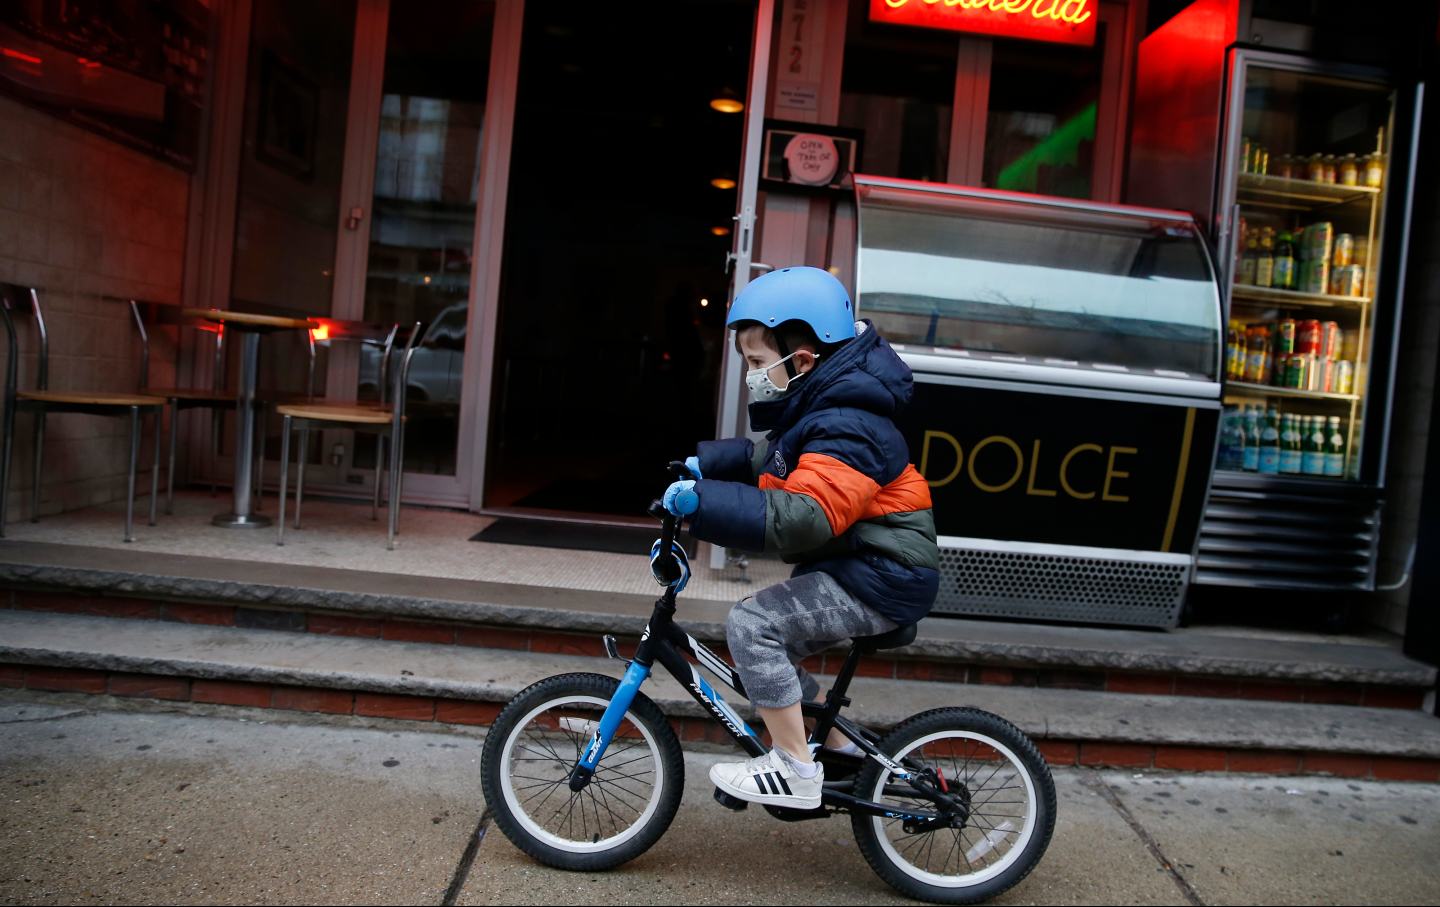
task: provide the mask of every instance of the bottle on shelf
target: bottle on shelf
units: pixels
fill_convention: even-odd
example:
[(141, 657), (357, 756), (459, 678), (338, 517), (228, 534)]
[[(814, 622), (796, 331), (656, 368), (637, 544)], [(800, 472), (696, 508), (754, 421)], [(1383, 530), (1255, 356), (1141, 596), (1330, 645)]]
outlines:
[(1263, 474), (1278, 474), (1280, 470), (1280, 418), (1278, 410), (1272, 406), (1268, 411), (1265, 418), (1265, 423), (1261, 433), (1261, 441), (1258, 458), (1258, 471)]
[(1355, 154), (1349, 153), (1341, 158), (1338, 164), (1337, 176), (1340, 185), (1349, 186), (1355, 186), (1359, 184), (1360, 179), (1358, 162)]
[(1247, 353), (1243, 379), (1247, 382), (1257, 384), (1268, 383), (1272, 370), (1270, 344), (1270, 330), (1263, 325), (1249, 325), (1246, 334)]
[(1244, 435), (1241, 426), (1239, 408), (1234, 406), (1226, 406), (1223, 411), (1218, 469), (1237, 470), (1242, 469), (1243, 459)]
[(1247, 238), (1244, 252), (1241, 258), (1236, 281), (1239, 284), (1254, 285), (1256, 281), (1256, 266), (1259, 258), (1258, 237), (1253, 231)]
[(1274, 233), (1272, 228), (1266, 227), (1261, 231), (1258, 256), (1256, 261), (1255, 276), (1255, 285), (1260, 287), (1269, 288), (1273, 286), (1274, 267), (1275, 259), (1273, 248), (1274, 244)]
[(1325, 416), (1304, 416), (1302, 430), (1303, 442), (1301, 472), (1306, 475), (1315, 476), (1324, 475), (1326, 459)]
[(1301, 463), (1302, 455), (1300, 431), (1295, 414), (1286, 413), (1282, 417), (1280, 457), (1279, 470), (1281, 474), (1295, 475), (1301, 472)]
[(1259, 471), (1260, 449), (1262, 431), (1263, 415), (1261, 405), (1254, 404), (1246, 407), (1246, 414), (1244, 423), (1245, 439), (1245, 445), (1242, 457), (1242, 467), (1244, 471), (1255, 472)]
[(1297, 266), (1294, 242), (1290, 232), (1281, 232), (1276, 239), (1273, 260), (1272, 287), (1279, 289), (1294, 290), (1297, 284)]
[(1341, 431), (1339, 416), (1329, 416), (1326, 432), (1324, 458), (1324, 475), (1331, 477), (1343, 477), (1345, 469), (1345, 438)]

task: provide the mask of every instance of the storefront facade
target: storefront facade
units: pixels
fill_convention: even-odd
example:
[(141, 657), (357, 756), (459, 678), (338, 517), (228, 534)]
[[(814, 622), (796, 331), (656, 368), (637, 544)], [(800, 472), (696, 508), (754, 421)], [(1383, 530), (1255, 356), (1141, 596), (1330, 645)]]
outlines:
[[(219, 7), (210, 142), (196, 177), (203, 205), (187, 271), (187, 298), (202, 303), (352, 320), (440, 322), (418, 366), (426, 414), (408, 455), (406, 493), (416, 502), (556, 517), (621, 521), (654, 492), (650, 468), (744, 417), (723, 337), (723, 311), (732, 286), (726, 253), (751, 275), (769, 264), (811, 260), (853, 280), (854, 207), (846, 201), (757, 192), (758, 169), (741, 160), (749, 141), (763, 142), (763, 119), (834, 125), (864, 134), (861, 162), (869, 173), (960, 184), (998, 183), (1012, 188), (1118, 202), (1122, 177), (1127, 78), (1141, 11), (1127, 4), (1100, 4), (1093, 45), (1078, 47), (871, 23), (866, 3), (715, 3), (691, 11), (695, 25), (670, 33), (644, 16), (505, 3), (470, 5), (426, 23), (371, 2), (313, 11), (253, 0)], [(338, 434), (319, 446), (316, 486), (343, 493), (371, 464), (369, 451)], [(322, 388), (371, 394), (375, 369), (336, 345), (317, 360)], [(273, 110), (292, 94), (314, 106), (314, 128), (289, 137)], [(1022, 161), (1024, 153), (1061, 128), (1078, 134), (1064, 163)], [(300, 381), (298, 349), (271, 356), (265, 382), (280, 386)], [(709, 103), (726, 95), (743, 109), (720, 113)], [(302, 151), (292, 159), (276, 146), (290, 138)], [(663, 409), (659, 425), (636, 409)], [(1044, 81), (1028, 77), (1039, 66), (1054, 74)], [(208, 468), (227, 474), (224, 458)]]
[[(724, 0), (688, 5), (682, 22), (640, 8), (512, 2), (400, 5), (387, 0), (331, 0), (323, 5), (240, 0), (209, 5), (204, 114), (188, 169), (159, 165), (184, 175), (185, 249), (171, 251), (176, 280), (153, 284), (165, 302), (367, 322), (425, 322), (429, 327), (411, 391), (418, 407), (407, 453), (406, 501), (517, 516), (606, 523), (633, 522), (664, 477), (660, 467), (704, 437), (745, 431), (739, 366), (723, 331), (725, 306), (750, 278), (770, 267), (801, 263), (830, 268), (850, 287), (856, 286), (857, 214), (852, 192), (777, 186), (766, 140), (784, 127), (853, 140), (856, 172), (878, 177), (1046, 195), (1102, 204), (1135, 202), (1127, 187), (1140, 42), (1166, 16), (1140, 0), (968, 6), (879, 0)], [(366, 495), (373, 458), (367, 441), (337, 430), (313, 447), (308, 483), (318, 493)], [(352, 398), (374, 395), (378, 360), (321, 338), (315, 363), (319, 393)], [(310, 365), (299, 339), (268, 352), (261, 386), (300, 391)], [(192, 479), (231, 475), (228, 447), (209, 457), (206, 426), (196, 422), (190, 440)], [(210, 361), (194, 338), (181, 338), (175, 359), (181, 381), (209, 382)], [(267, 426), (270, 476), (278, 474), (279, 425)], [(1404, 549), (1413, 533), (1401, 520), (1388, 544)], [(1185, 199), (1146, 198), (1144, 204), (1182, 208)]]

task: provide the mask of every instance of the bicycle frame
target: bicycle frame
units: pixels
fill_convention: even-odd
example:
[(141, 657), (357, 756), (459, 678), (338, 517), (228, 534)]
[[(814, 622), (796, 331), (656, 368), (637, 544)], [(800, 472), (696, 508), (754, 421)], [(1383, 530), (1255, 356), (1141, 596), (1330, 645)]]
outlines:
[[(751, 757), (768, 752), (758, 735), (721, 697), (683, 653), (688, 653), (740, 696), (746, 696), (741, 679), (732, 666), (674, 623), (676, 588), (680, 567), (677, 563), (675, 575), (656, 605), (636, 652), (590, 741), (571, 773), (569, 785), (573, 792), (585, 788), (637, 693), (658, 661)], [(785, 810), (805, 818), (829, 815), (826, 806), (911, 822), (945, 822), (958, 813), (962, 821), (968, 820), (968, 810), (944, 790), (931, 783), (919, 766), (906, 767), (893, 761), (875, 746), (878, 736), (838, 714), (850, 701), (844, 694), (858, 662), (858, 652), (853, 651), (823, 704), (802, 702), (802, 713), (817, 720), (810, 741), (823, 743), (831, 728), (837, 729), (867, 755), (941, 808), (940, 812), (897, 810), (892, 806), (862, 799), (842, 789), (848, 782), (826, 782), (821, 807), (813, 811)], [(667, 515), (663, 527), (660, 551), (671, 550), (675, 519)], [(606, 647), (612, 658), (619, 658), (612, 638), (606, 636)]]

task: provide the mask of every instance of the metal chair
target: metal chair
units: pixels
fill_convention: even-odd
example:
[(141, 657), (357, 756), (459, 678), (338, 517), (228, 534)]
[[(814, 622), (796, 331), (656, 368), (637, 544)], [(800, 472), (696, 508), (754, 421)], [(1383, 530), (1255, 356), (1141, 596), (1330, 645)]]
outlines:
[[(372, 519), (376, 519), (386, 458), (384, 454), (387, 439), (389, 448), (388, 515), (387, 547), (393, 550), (402, 490), (406, 390), (411, 360), (421, 333), (421, 323), (417, 322), (409, 330), (397, 367), (390, 367), (391, 353), (400, 330), (398, 325), (391, 327), (384, 341), (380, 366), (379, 403), (353, 401), (339, 402), (324, 401), (281, 404), (275, 409), (283, 418), (277, 545), (283, 545), (289, 466), (289, 450), (293, 431), (300, 430), (300, 444), (294, 529), (300, 529), (305, 464), (307, 459), (310, 428), (343, 426), (358, 432), (377, 434), (374, 495), (372, 501)], [(355, 340), (372, 343), (378, 338), (360, 326), (329, 322), (331, 326), (331, 340)]]
[[(147, 394), (125, 394), (108, 391), (52, 391), (48, 389), (48, 362), (49, 340), (37, 289), (0, 282), (0, 312), (5, 323), (8, 342), (8, 353), (3, 420), (4, 424), (3, 454), (0, 458), (0, 537), (3, 537), (8, 505), (8, 489), (13, 443), (15, 413), (21, 409), (35, 414), (31, 522), (38, 521), (41, 471), (46, 417), (52, 411), (130, 417), (130, 444), (124, 541), (133, 541), (133, 517), (137, 468), (140, 446), (142, 413), (154, 416), (154, 458), (152, 473), (149, 525), (155, 525), (158, 494), (160, 427), (165, 398)], [(36, 388), (24, 392), (18, 388), (20, 350), (13, 318), (29, 314), (33, 319), (38, 340)]]
[[(141, 393), (165, 398), (169, 412), (167, 481), (165, 514), (172, 514), (173, 510), (179, 414), (185, 410), (203, 408), (211, 410), (211, 452), (220, 449), (221, 412), (234, 409), (238, 403), (235, 392), (226, 389), (224, 363), (225, 333), (222, 325), (208, 325), (199, 320), (181, 315), (178, 307), (132, 298), (128, 301), (142, 345)], [(194, 327), (198, 331), (214, 335), (213, 350), (212, 385), (210, 389), (173, 387), (149, 388), (150, 358), (150, 340), (146, 322), (153, 324), (171, 324)], [(259, 476), (262, 458), (257, 458), (256, 471)], [(259, 493), (257, 480), (256, 495), (258, 504)]]

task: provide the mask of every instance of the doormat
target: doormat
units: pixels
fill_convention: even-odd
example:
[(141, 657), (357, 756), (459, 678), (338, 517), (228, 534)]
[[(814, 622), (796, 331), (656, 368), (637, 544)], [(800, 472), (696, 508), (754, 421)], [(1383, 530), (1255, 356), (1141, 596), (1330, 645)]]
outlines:
[[(658, 525), (653, 528), (612, 526), (533, 519), (501, 517), (485, 529), (470, 537), (471, 541), (644, 555), (648, 556), (651, 547), (661, 533)], [(679, 540), (691, 558), (695, 557), (696, 541), (685, 534)]]

